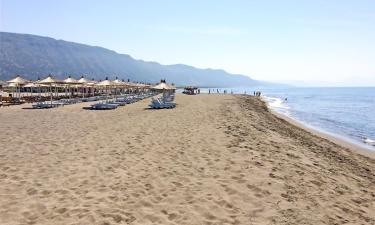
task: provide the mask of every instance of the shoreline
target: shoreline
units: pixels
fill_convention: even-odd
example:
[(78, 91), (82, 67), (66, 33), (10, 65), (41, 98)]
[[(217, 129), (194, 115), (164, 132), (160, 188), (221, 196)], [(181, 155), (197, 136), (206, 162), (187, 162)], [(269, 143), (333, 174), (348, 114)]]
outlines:
[(270, 112), (279, 118), (284, 120), (291, 124), (300, 128), (308, 132), (341, 146), (349, 149), (356, 152), (368, 157), (375, 159), (375, 150), (371, 150), (371, 149), (364, 146), (361, 146), (358, 142), (358, 144), (345, 139), (344, 137), (340, 138), (339, 136), (336, 136), (327, 131), (320, 130), (319, 128), (316, 128), (309, 126), (303, 122), (299, 120), (281, 113), (276, 111), (271, 107), (269, 105), (267, 101), (261, 98), (261, 99), (266, 105)]

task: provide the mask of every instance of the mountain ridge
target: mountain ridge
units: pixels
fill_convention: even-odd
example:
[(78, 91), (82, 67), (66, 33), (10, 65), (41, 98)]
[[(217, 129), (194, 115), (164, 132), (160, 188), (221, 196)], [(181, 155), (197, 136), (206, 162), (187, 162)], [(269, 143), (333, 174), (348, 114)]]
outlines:
[(64, 78), (69, 75), (79, 76), (85, 74), (88, 78), (101, 79), (108, 77), (112, 79), (116, 78), (153, 83), (157, 82), (161, 79), (165, 79), (178, 85), (190, 85), (212, 87), (247, 86), (255, 86), (267, 83), (255, 80), (247, 76), (239, 74), (232, 74), (220, 69), (213, 69), (209, 68), (203, 69), (197, 68), (193, 66), (182, 64), (163, 65), (154, 61), (147, 61), (140, 59), (135, 59), (130, 55), (121, 53), (99, 46), (95, 46), (35, 35), (29, 34), (22, 34), (6, 32), (0, 32), (0, 80), (6, 80), (12, 78), (17, 74), (21, 75), (27, 79), (36, 79), (47, 75), (52, 74), (59, 78)]

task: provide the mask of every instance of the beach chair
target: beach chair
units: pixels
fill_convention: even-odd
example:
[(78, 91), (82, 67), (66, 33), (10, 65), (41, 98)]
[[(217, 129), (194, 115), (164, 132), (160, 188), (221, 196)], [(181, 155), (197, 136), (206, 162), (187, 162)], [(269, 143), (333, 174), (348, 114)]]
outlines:
[(123, 106), (127, 104), (125, 102), (121, 102), (116, 100), (111, 100), (113, 101), (108, 101), (106, 104), (114, 105), (119, 106)]
[(176, 106), (176, 103), (170, 102), (163, 102), (162, 99), (156, 98), (157, 99), (152, 98), (152, 101), (150, 105), (149, 106), (153, 109), (161, 109), (168, 108), (166, 109), (173, 108)]
[(117, 99), (113, 101), (110, 103), (117, 104), (120, 106), (126, 106), (124, 105), (128, 104), (126, 100), (124, 99)]
[(57, 105), (52, 103), (52, 105), (49, 101), (49, 103), (45, 102), (39, 102), (37, 103), (32, 105), (32, 108), (37, 109), (45, 109), (57, 107)]
[(98, 104), (94, 104), (88, 107), (83, 107), (84, 109), (95, 110), (110, 110), (115, 109), (119, 106), (117, 104), (101, 103), (96, 103)]

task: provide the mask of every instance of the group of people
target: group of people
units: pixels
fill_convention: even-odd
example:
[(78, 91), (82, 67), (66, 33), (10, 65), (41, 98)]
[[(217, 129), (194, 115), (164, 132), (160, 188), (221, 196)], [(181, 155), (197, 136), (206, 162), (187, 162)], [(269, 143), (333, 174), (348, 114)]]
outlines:
[[(221, 93), (221, 90), (219, 89), (208, 89), (208, 94), (214, 93), (218, 93), (217, 94)], [(263, 94), (262, 93), (261, 91), (254, 91), (253, 94), (254, 96), (259, 97)], [(223, 94), (227, 94), (228, 92), (225, 88), (222, 92)], [(233, 94), (233, 90), (232, 91), (231, 89), (230, 94)], [(244, 92), (245, 96), (247, 93), (245, 90)]]
[[(218, 93), (219, 95), (220, 91), (219, 89), (216, 89), (216, 92), (215, 89), (210, 90), (212, 89), (208, 89), (208, 94), (214, 93)], [(224, 91), (221, 93), (226, 94), (229, 92), (227, 90), (222, 90)], [(233, 94), (233, 91), (231, 90), (230, 94)]]

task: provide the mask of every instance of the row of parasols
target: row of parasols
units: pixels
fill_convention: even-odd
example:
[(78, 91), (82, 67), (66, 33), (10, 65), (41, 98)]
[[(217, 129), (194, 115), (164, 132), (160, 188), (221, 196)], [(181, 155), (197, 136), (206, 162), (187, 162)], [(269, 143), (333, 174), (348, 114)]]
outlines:
[(147, 84), (127, 82), (117, 79), (112, 81), (107, 78), (106, 79), (106, 80), (101, 81), (89, 80), (82, 76), (78, 81), (70, 76), (64, 80), (61, 80), (54, 78), (50, 75), (44, 79), (36, 81), (30, 81), (25, 79), (20, 76), (16, 76), (15, 78), (8, 81), (6, 82), (11, 86), (33, 87), (37, 87), (41, 85), (74, 85), (97, 86), (123, 86), (143, 88), (150, 88), (151, 86)]
[(148, 84), (128, 82), (121, 80), (117, 78), (114, 80), (108, 80), (108, 78), (102, 81), (89, 80), (83, 76), (77, 80), (70, 76), (64, 80), (60, 80), (53, 77), (50, 75), (44, 79), (36, 81), (30, 81), (25, 79), (20, 76), (16, 76), (15, 78), (5, 82), (8, 83), (8, 87), (14, 87), (16, 90), (16, 94), (22, 88), (39, 88), (43, 87), (51, 89), (49, 90), (52, 95), (52, 87), (62, 87), (66, 88), (69, 87), (77, 88), (75, 87), (91, 88), (92, 90), (95, 88), (104, 88), (107, 90), (113, 88), (128, 88), (139, 89), (166, 90), (173, 90), (177, 89), (172, 85), (168, 84), (163, 80), (157, 85), (153, 86)]

